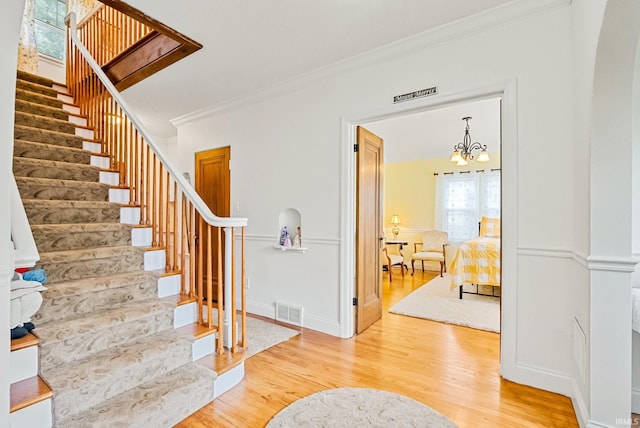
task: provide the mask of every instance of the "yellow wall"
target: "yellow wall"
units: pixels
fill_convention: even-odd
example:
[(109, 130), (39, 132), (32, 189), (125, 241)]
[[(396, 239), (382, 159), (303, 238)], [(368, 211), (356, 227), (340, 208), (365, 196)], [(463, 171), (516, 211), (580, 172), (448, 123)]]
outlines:
[[(403, 255), (409, 266), (414, 247), (413, 242), (420, 242), (422, 230), (429, 230), (435, 228), (435, 199), (436, 181), (435, 172), (445, 172), (500, 168), (500, 153), (490, 153), (491, 161), (480, 163), (473, 161), (468, 165), (463, 167), (458, 167), (447, 158), (418, 160), (405, 162), (385, 163), (384, 170), (384, 195), (383, 224), (387, 240), (393, 239), (389, 222), (393, 214), (398, 214), (401, 222), (400, 227), (399, 240), (409, 241), (409, 245), (403, 249)], [(447, 263), (453, 258), (447, 256)], [(448, 250), (454, 251), (453, 247)]]

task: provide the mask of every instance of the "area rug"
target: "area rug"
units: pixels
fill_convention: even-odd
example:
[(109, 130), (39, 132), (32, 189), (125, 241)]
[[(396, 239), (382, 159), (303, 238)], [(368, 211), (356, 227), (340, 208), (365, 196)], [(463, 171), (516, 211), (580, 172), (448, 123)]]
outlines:
[(464, 326), (494, 332), (500, 332), (500, 307), (499, 298), (465, 294), (462, 300), (458, 296), (458, 288), (450, 289), (450, 276), (446, 274), (442, 277), (437, 277), (416, 290), (390, 308), (388, 312)]
[(249, 357), (289, 339), (299, 334), (299, 331), (255, 318), (247, 316), (247, 340), (248, 344), (247, 357)]
[(300, 399), (285, 408), (273, 417), (265, 428), (280, 428), (325, 427), (329, 428), (354, 427), (378, 427), (382, 428), (397, 427), (450, 428), (458, 427), (451, 420), (427, 406), (413, 399), (397, 394), (379, 390), (362, 388), (338, 388), (319, 392)]

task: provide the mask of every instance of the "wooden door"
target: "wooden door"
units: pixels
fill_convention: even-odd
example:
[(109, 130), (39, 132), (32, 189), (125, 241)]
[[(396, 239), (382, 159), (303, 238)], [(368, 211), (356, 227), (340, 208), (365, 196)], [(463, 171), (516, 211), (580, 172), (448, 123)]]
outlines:
[[(221, 217), (228, 217), (230, 213), (230, 147), (223, 147), (225, 148), (214, 149), (196, 153), (195, 158), (195, 190), (215, 215)], [(218, 270), (217, 257), (214, 257), (212, 270), (213, 274), (213, 301), (217, 301), (217, 292)], [(198, 231), (199, 244), (203, 249), (207, 248), (207, 235)], [(212, 233), (212, 248), (216, 249), (218, 244), (217, 233)], [(203, 284), (206, 284), (206, 269), (204, 268), (200, 274), (203, 278)], [(223, 241), (222, 244), (223, 264), (224, 262), (224, 231), (222, 237)], [(206, 288), (205, 286), (205, 298), (206, 296)]]
[(356, 322), (356, 330), (358, 334), (362, 332), (381, 317), (382, 313), (381, 291), (382, 273), (380, 261), (381, 253), (382, 225), (383, 147), (383, 140), (379, 137), (362, 127), (357, 127), (356, 178), (356, 293), (357, 299)]

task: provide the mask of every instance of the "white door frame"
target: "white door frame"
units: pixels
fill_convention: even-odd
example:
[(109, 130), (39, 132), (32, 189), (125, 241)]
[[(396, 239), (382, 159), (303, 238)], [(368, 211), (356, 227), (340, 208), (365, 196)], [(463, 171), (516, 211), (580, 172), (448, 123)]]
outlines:
[(352, 304), (355, 293), (355, 162), (354, 145), (356, 141), (356, 126), (371, 122), (471, 101), (499, 96), (502, 98), (501, 117), (502, 144), (501, 149), (502, 171), (502, 283), (506, 286), (502, 287), (501, 348), (501, 373), (506, 378), (512, 378), (516, 369), (516, 323), (517, 269), (518, 179), (516, 78), (458, 92), (441, 94), (395, 105), (390, 102), (388, 107), (372, 111), (361, 112), (341, 117), (341, 177), (340, 240), (340, 315), (341, 337), (352, 337), (355, 331), (354, 310)]

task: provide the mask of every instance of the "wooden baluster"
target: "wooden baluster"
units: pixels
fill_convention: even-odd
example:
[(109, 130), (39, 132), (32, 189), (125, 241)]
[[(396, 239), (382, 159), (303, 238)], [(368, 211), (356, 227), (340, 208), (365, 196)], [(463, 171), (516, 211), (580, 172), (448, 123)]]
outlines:
[[(217, 227), (217, 251), (218, 271), (217, 292), (218, 296), (217, 300), (218, 322), (218, 333), (217, 354), (221, 355), (225, 351), (223, 350), (224, 342), (224, 323), (223, 319), (224, 315), (224, 306), (223, 302), (224, 298), (223, 281), (222, 247), (222, 240), (221, 227)], [(228, 301), (226, 305), (230, 305)]]
[(212, 234), (211, 232), (212, 226), (206, 223), (207, 233), (207, 293), (206, 291), (207, 299), (207, 326), (210, 330), (213, 326), (213, 322), (212, 315), (213, 317), (212, 308), (213, 301), (212, 297), (213, 289), (212, 283), (213, 285), (212, 271), (213, 265), (212, 242)]
[(159, 239), (158, 220), (159, 213), (158, 204), (158, 193), (159, 189), (158, 176), (158, 161), (156, 155), (150, 150), (152, 161), (151, 186), (150, 187), (151, 191), (150, 204), (150, 210), (151, 222), (154, 227), (154, 232), (155, 230), (153, 245), (154, 247), (158, 246)]
[(197, 277), (197, 291), (196, 296), (198, 303), (198, 318), (199, 324), (204, 325), (202, 312), (203, 306), (203, 301), (202, 303), (203, 295), (203, 248), (202, 237), (204, 233), (204, 222), (201, 216), (198, 214), (199, 222), (199, 229), (198, 233), (200, 238), (199, 238), (197, 246), (198, 258), (198, 268), (196, 273)]
[(188, 233), (187, 223), (186, 196), (183, 194), (181, 194), (181, 235), (180, 233), (181, 241), (180, 265), (179, 267), (182, 272), (181, 277), (181, 293), (186, 294), (188, 293), (186, 285), (186, 275), (190, 275), (190, 268), (187, 272), (186, 265), (186, 258), (187, 242), (189, 238)]
[(150, 224), (149, 217), (149, 199), (151, 195), (149, 191), (149, 183), (151, 180), (151, 148), (145, 144), (146, 149), (145, 152), (146, 153), (145, 164), (146, 166), (144, 172), (144, 210), (140, 206), (140, 212), (144, 219), (144, 224)]
[[(195, 210), (192, 203), (188, 202), (188, 208), (190, 223), (188, 226), (188, 231), (190, 239), (189, 260), (189, 287), (190, 297), (198, 297), (196, 293), (196, 250), (196, 235)], [(198, 303), (198, 310), (202, 313), (201, 303)], [(200, 316), (199, 321), (201, 322)]]
[[(172, 239), (174, 246), (173, 257), (172, 270), (179, 270), (178, 257), (178, 227), (177, 229), (178, 221), (178, 211), (177, 207), (178, 199), (178, 189), (177, 182), (174, 181), (173, 192), (174, 197), (173, 198), (174, 202), (173, 211), (174, 216), (173, 221)], [(184, 272), (182, 272), (182, 276), (184, 276)]]

